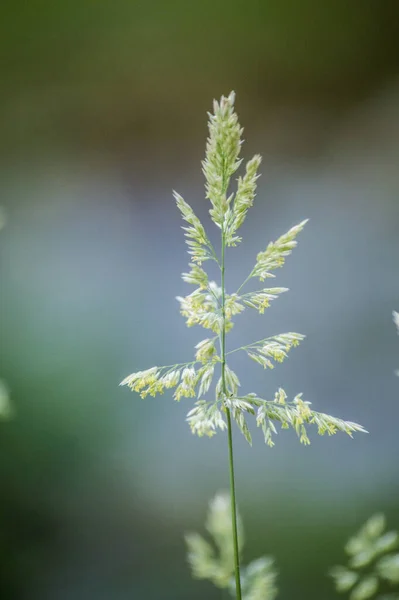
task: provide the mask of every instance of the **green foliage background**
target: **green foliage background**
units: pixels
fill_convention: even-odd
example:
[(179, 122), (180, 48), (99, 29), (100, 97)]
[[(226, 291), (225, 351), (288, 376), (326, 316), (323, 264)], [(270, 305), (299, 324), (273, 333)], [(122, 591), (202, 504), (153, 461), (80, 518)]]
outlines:
[(305, 217), (311, 218), (294, 257), (275, 282), (293, 290), (262, 317), (248, 320), (233, 344), (292, 329), (308, 334), (302, 349), (270, 377), (243, 361), (248, 383), (274, 391), (282, 382), (289, 392), (302, 391), (319, 409), (363, 424), (371, 433), (354, 441), (331, 438), (298, 450), (294, 436), (280, 436), (275, 449), (263, 447), (260, 436), (252, 451), (237, 436), (238, 495), (246, 532), (247, 562), (257, 555), (274, 554), (280, 574), (281, 598), (332, 598), (336, 596), (325, 574), (331, 565), (343, 563), (342, 545), (373, 511), (384, 511), (392, 528), (398, 528), (398, 381), (395, 375), (399, 345), (390, 314), (398, 305), (399, 146), (397, 5), (393, 1), (335, 2), (160, 2), (6, 2), (0, 8), (1, 97), (0, 102), (1, 201), (8, 219), (0, 235), (0, 376), (8, 387), (15, 417), (0, 424), (0, 597), (39, 599), (219, 598), (212, 586), (192, 581), (185, 562), (184, 531), (200, 529), (209, 498), (227, 486), (224, 440), (195, 440), (184, 422), (187, 405), (173, 405), (169, 397), (142, 402), (117, 386), (126, 373), (151, 365), (182, 360), (198, 339), (182, 322), (174, 296), (186, 293), (179, 274), (186, 268), (185, 246), (171, 190), (178, 189), (205, 223), (207, 210), (199, 164), (205, 150), (206, 118), (212, 99), (236, 89), (238, 114), (245, 127), (245, 159), (259, 151), (264, 158), (256, 203), (243, 228), (244, 245), (228, 254), (232, 288), (241, 281), (260, 246)]

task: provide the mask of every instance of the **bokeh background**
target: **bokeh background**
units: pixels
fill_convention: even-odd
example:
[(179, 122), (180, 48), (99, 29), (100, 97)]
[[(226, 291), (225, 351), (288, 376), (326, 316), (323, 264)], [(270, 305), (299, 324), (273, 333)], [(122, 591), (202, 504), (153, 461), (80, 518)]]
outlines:
[(370, 435), (315, 439), (309, 448), (300, 447), (291, 432), (282, 432), (274, 449), (266, 448), (258, 431), (251, 450), (238, 434), (235, 438), (239, 503), (247, 534), (246, 560), (265, 553), (275, 555), (280, 575), (280, 598), (336, 598), (326, 571), (344, 559), (342, 547), (348, 536), (374, 511), (385, 511), (392, 526), (399, 526), (398, 428), (399, 410), (399, 341), (392, 320), (392, 309), (399, 309), (399, 66), (398, 4), (393, 0), (256, 1), (106, 0), (101, 2), (33, 0), (26, 2), (3, 0), (0, 21), (0, 160), (1, 200), (7, 222), (0, 234), (0, 376), (9, 391), (14, 418), (0, 421), (0, 598), (37, 600), (217, 599), (221, 594), (206, 583), (192, 581), (185, 563), (184, 531), (202, 528), (208, 499), (228, 486), (226, 437), (221, 435), (211, 440), (194, 439), (184, 421), (190, 400), (174, 403), (170, 394), (144, 401), (117, 385), (128, 373), (153, 365), (183, 361), (204, 334), (198, 329), (186, 329), (174, 297), (191, 291), (180, 279), (188, 259), (171, 191), (176, 188), (210, 227), (200, 165), (205, 146), (207, 113), (214, 97), (237, 91), (237, 110), (245, 130), (244, 157), (260, 152), (264, 158), (257, 200), (242, 230), (244, 243), (227, 254), (228, 287), (241, 283), (259, 250), (301, 219), (310, 218), (298, 247), (275, 282), (291, 289), (262, 316), (247, 312), (238, 319), (231, 345), (290, 330), (308, 334), (305, 343), (279, 368), (267, 373), (238, 354), (234, 361), (244, 388), (271, 396), (280, 384), (292, 395), (301, 391), (319, 409), (364, 424)]

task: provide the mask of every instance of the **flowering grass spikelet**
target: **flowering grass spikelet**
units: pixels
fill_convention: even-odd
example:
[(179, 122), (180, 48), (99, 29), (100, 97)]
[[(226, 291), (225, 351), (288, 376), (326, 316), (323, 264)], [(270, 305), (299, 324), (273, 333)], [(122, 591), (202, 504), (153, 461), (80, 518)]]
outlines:
[(228, 427), (227, 426), (219, 406), (217, 402), (208, 402), (204, 400), (199, 400), (195, 403), (195, 407), (189, 411), (186, 419), (190, 426), (192, 432), (200, 437), (205, 436), (211, 437), (216, 434), (217, 429), (224, 430)]
[(197, 351), (195, 355), (196, 360), (205, 364), (206, 363), (214, 358), (216, 354), (216, 350), (215, 345), (216, 338), (211, 339), (207, 338), (198, 343), (195, 347)]
[(237, 191), (234, 202), (232, 213), (226, 221), (226, 244), (229, 246), (235, 246), (241, 241), (241, 237), (235, 236), (235, 232), (241, 227), (246, 217), (248, 209), (253, 205), (256, 192), (257, 180), (260, 175), (256, 174), (262, 160), (260, 155), (256, 155), (246, 164), (246, 173), (243, 178), (239, 177), (237, 183)]
[(242, 130), (239, 124), (237, 115), (234, 111), (235, 95), (232, 91), (227, 98), (222, 96), (220, 102), (214, 101), (214, 113), (209, 115), (209, 136), (207, 141), (206, 156), (203, 162), (203, 171), (206, 181), (206, 197), (211, 203), (210, 215), (215, 224), (221, 229), (223, 229), (226, 218), (231, 212), (229, 208), (232, 196), (227, 198), (227, 191), (231, 177), (238, 169), (242, 161), (238, 159), (240, 151)]
[(265, 251), (258, 253), (256, 263), (249, 277), (256, 277), (263, 281), (267, 278), (274, 277), (276, 276), (269, 272), (283, 266), (285, 262), (285, 258), (291, 254), (293, 249), (297, 246), (296, 236), (301, 232), (308, 220), (305, 220), (293, 227), (286, 233), (281, 236), (274, 242), (269, 243)]
[(199, 265), (204, 261), (210, 259), (215, 259), (215, 254), (212, 245), (208, 239), (204, 228), (197, 216), (194, 213), (191, 207), (177, 192), (173, 192), (177, 207), (181, 211), (183, 219), (189, 224), (189, 227), (182, 227), (185, 232), (186, 242), (189, 247), (188, 251), (195, 263), (196, 261)]

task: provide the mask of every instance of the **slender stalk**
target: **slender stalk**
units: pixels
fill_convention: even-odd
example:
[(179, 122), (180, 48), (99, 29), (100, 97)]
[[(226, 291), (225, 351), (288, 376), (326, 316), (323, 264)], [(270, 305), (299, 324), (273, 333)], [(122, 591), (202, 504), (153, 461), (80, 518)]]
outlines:
[(245, 285), (251, 278), (252, 276), (252, 271), (240, 286), (236, 292), (237, 295)]
[(232, 433), (231, 415), (229, 409), (227, 409), (228, 436), (229, 452), (230, 480), (231, 504), (232, 527), (233, 531), (234, 556), (236, 591), (237, 600), (241, 600), (242, 596), (241, 588), (240, 569), (240, 563), (238, 541), (237, 514), (236, 502), (235, 483)]
[[(233, 539), (236, 594), (237, 600), (242, 600), (240, 572), (240, 565), (238, 541), (237, 513), (236, 502), (234, 463), (233, 450), (232, 427), (230, 409), (225, 407), (227, 417), (228, 431), (229, 464), (230, 480), (231, 511)], [(227, 397), (227, 392), (225, 376), (226, 357), (225, 344), (225, 336), (226, 332), (225, 325), (225, 239), (224, 232), (222, 229), (222, 247), (221, 270), (222, 304), (222, 314), (223, 320), (221, 344), (222, 372), (222, 388), (224, 397)]]

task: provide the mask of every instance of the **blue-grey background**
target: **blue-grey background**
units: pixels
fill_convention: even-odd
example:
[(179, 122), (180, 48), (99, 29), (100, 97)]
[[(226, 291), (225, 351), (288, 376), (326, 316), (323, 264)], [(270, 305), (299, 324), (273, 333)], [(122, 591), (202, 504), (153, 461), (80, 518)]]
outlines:
[(302, 391), (315, 408), (364, 424), (370, 435), (313, 439), (310, 447), (302, 448), (290, 432), (282, 432), (274, 449), (267, 448), (256, 430), (252, 450), (238, 434), (235, 439), (239, 505), (247, 531), (246, 561), (266, 552), (275, 555), (280, 575), (280, 598), (330, 599), (336, 596), (326, 574), (329, 566), (344, 560), (342, 548), (347, 537), (374, 511), (385, 511), (392, 526), (399, 526), (398, 430), (399, 408), (399, 341), (392, 320), (392, 309), (399, 309), (399, 50), (396, 2), (293, 1), (167, 2), (160, 1), (3, 2), (0, 23), (1, 75), (0, 146), (1, 201), (8, 221), (0, 234), (0, 376), (9, 388), (15, 418), (0, 423), (0, 598), (39, 600), (218, 599), (221, 594), (206, 583), (192, 581), (185, 563), (184, 531), (202, 527), (209, 498), (228, 486), (226, 437), (221, 434), (211, 440), (193, 438), (184, 420), (191, 400), (174, 403), (170, 394), (144, 400), (117, 385), (130, 371), (185, 360), (205, 332), (186, 328), (174, 297), (191, 291), (179, 278), (189, 261), (171, 189), (179, 190), (218, 240), (207, 213), (200, 162), (204, 155), (207, 115), (213, 99), (236, 89), (238, 114), (245, 131), (244, 157), (260, 152), (264, 156), (257, 200), (242, 229), (244, 242), (227, 254), (227, 285), (232, 290), (244, 279), (259, 250), (301, 219), (310, 218), (296, 250), (274, 282), (291, 289), (262, 316), (248, 311), (241, 316), (229, 338), (230, 346), (292, 329), (308, 336), (287, 362), (268, 373), (239, 354), (233, 360), (244, 389), (271, 396), (280, 384), (292, 395)]

